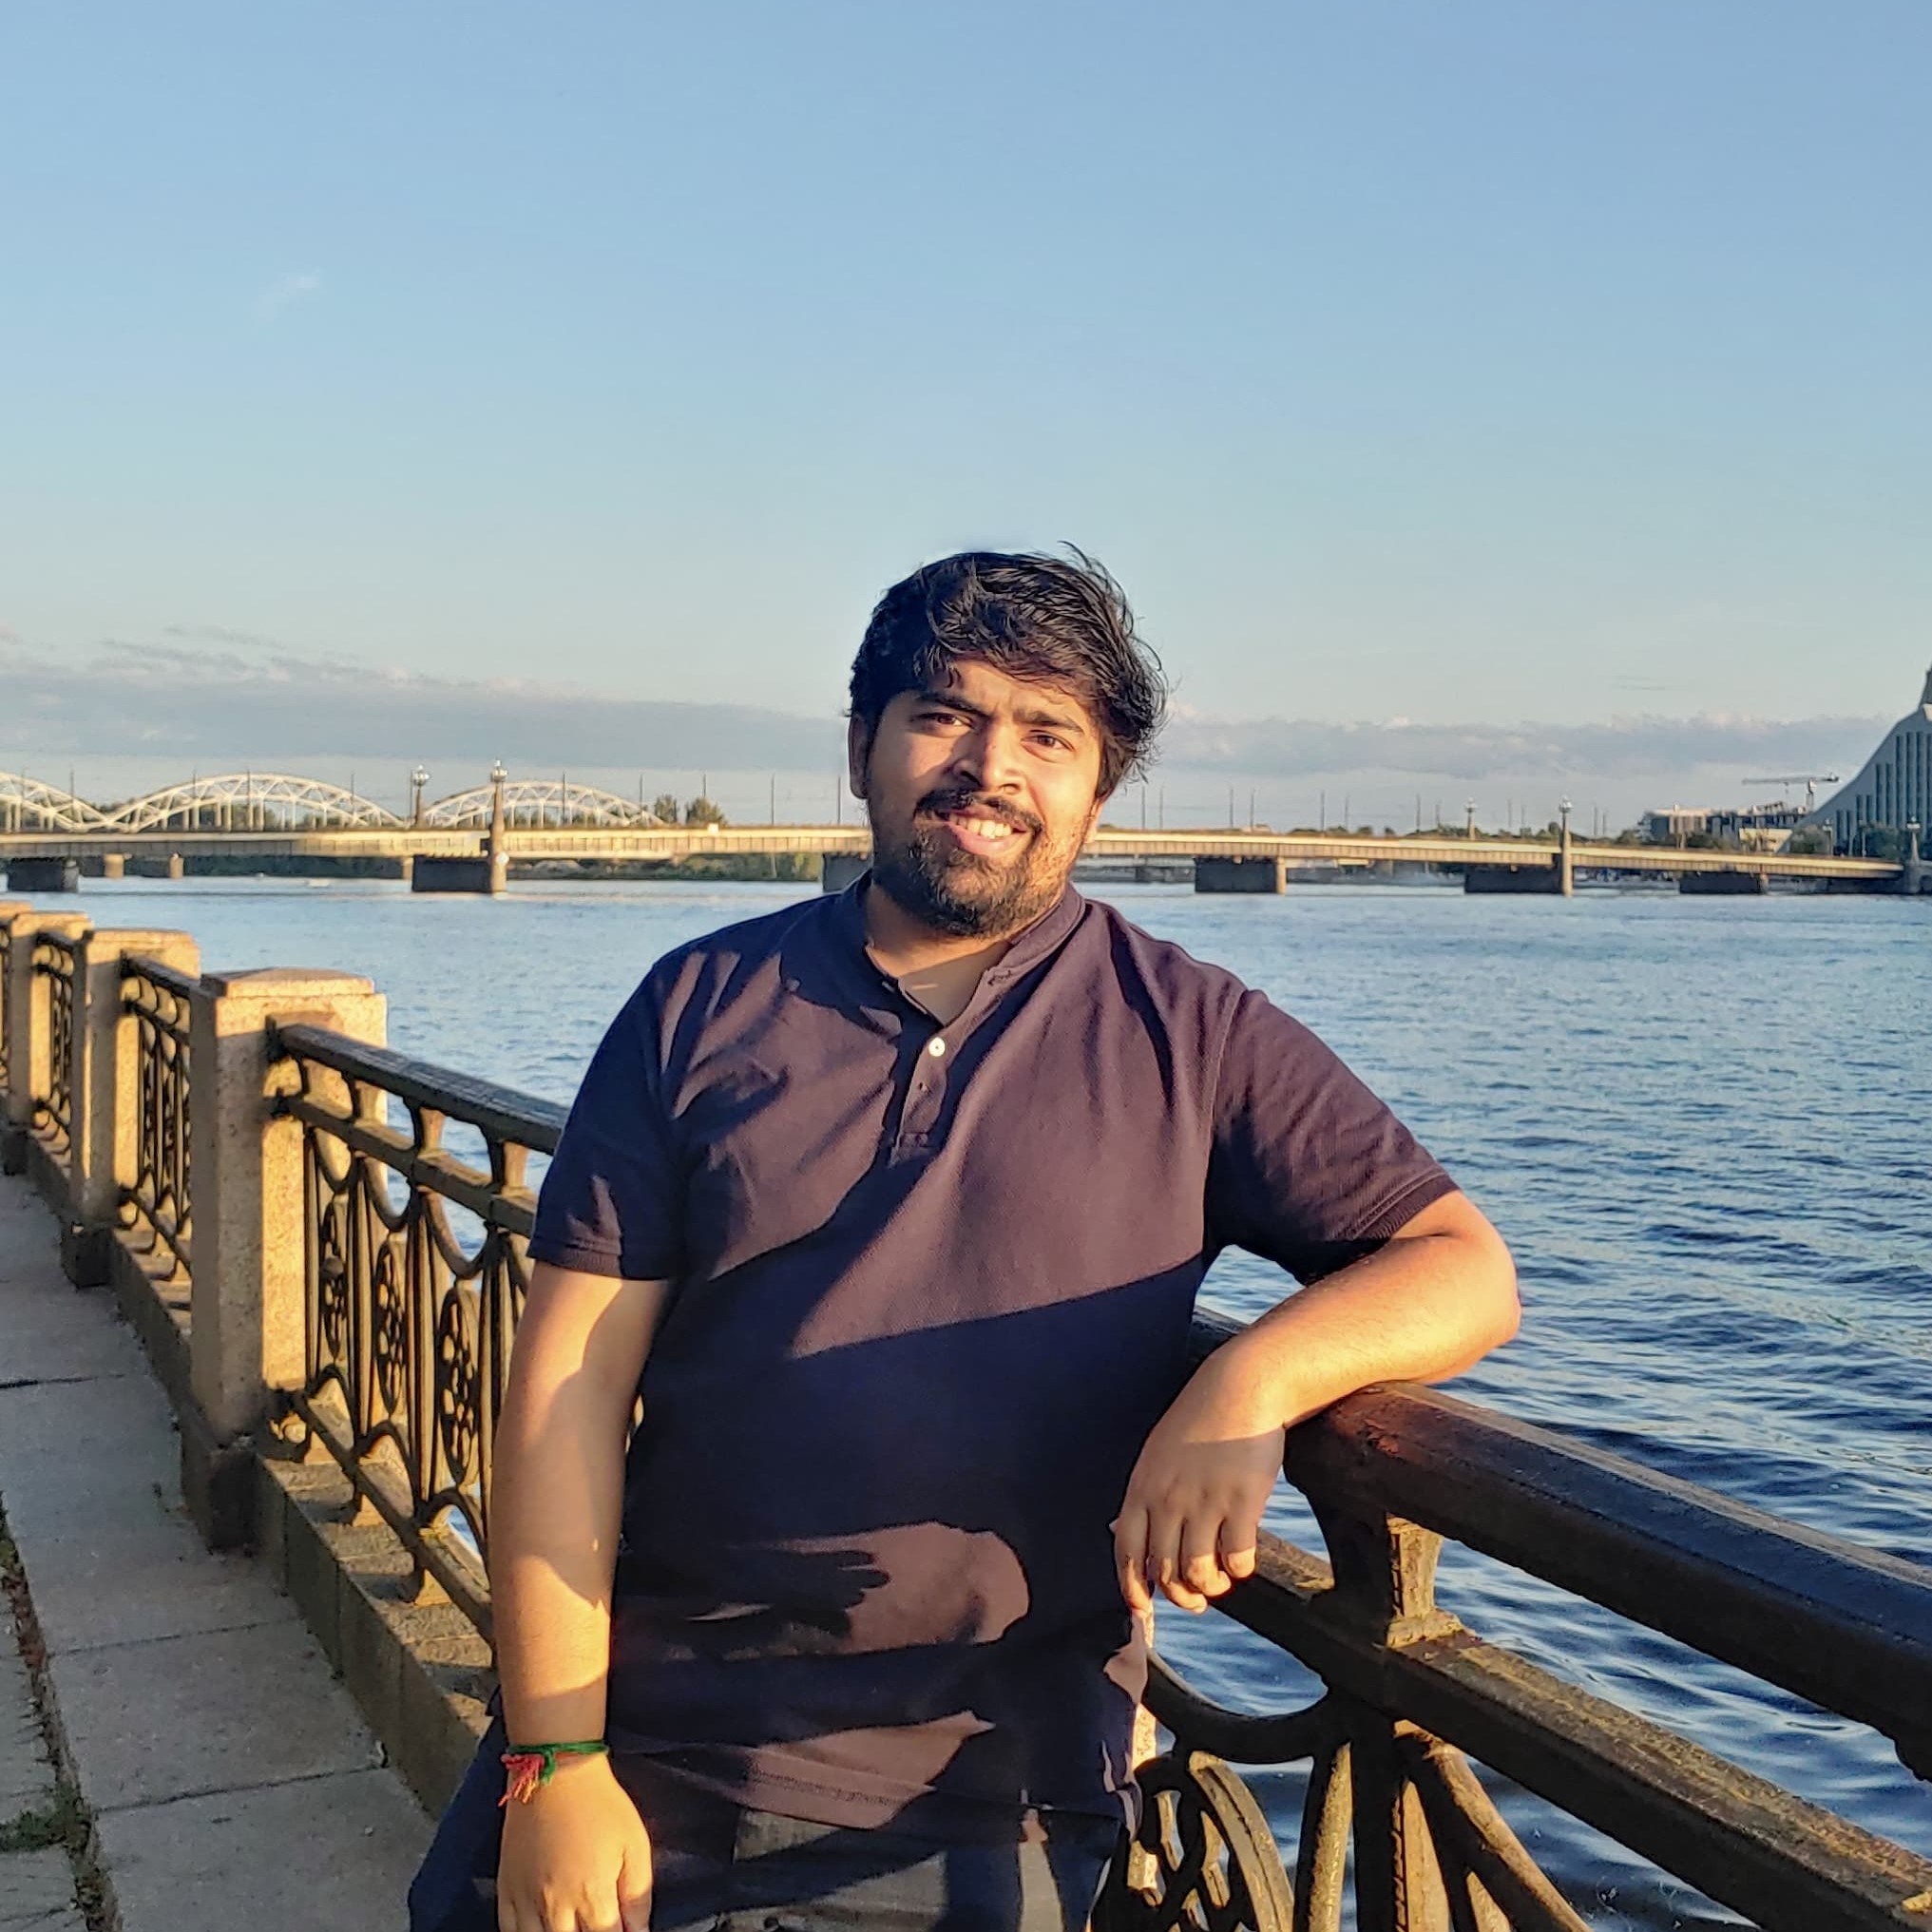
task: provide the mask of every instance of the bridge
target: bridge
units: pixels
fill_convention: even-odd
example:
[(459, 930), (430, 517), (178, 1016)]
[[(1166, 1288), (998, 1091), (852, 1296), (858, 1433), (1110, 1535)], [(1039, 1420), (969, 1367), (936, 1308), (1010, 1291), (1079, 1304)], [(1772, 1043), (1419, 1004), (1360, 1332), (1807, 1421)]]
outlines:
[[(115, 877), (129, 868), (181, 877), (199, 860), (303, 861), (411, 878), (419, 890), (499, 891), (512, 866), (541, 862), (675, 863), (701, 855), (816, 857), (829, 889), (852, 878), (870, 856), (870, 832), (862, 825), (674, 826), (633, 799), (559, 779), (493, 782), (422, 804), (406, 818), (350, 791), (309, 778), (247, 773), (196, 780), (107, 808), (0, 773), (0, 856), (13, 890), (75, 890), (83, 866)], [(1928, 885), (1914, 839), (1903, 863), (1842, 856), (1625, 845), (1572, 839), (1565, 823), (1558, 838), (1532, 839), (1439, 832), (1416, 835), (1281, 832), (1257, 828), (1178, 832), (1102, 826), (1085, 848), (1089, 860), (1138, 863), (1193, 862), (1201, 891), (1278, 893), (1296, 867), (1450, 869), (1474, 891), (1569, 894), (1578, 873), (1674, 877), (1686, 892), (1762, 892), (1771, 879), (1838, 883), (1841, 889), (1920, 892)]]

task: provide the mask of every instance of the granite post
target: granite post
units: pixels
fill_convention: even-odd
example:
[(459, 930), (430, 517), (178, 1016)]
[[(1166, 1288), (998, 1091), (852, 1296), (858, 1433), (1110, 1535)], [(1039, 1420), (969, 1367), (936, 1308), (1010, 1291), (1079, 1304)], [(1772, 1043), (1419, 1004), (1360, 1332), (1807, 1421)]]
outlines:
[(249, 1540), (252, 1488), (245, 1438), (269, 1417), (277, 1391), (300, 1387), (305, 1371), (304, 1298), (305, 1243), (301, 1126), (270, 1112), (270, 1100), (293, 1076), (269, 1062), (269, 1023), (318, 1025), (376, 1046), (386, 1041), (386, 1001), (369, 980), (353, 974), (276, 968), (202, 977), (190, 1020), (190, 1121), (196, 1178), (190, 1345), (192, 1408), (182, 1419), (182, 1474), (190, 1510), (210, 1543), (220, 1548)]

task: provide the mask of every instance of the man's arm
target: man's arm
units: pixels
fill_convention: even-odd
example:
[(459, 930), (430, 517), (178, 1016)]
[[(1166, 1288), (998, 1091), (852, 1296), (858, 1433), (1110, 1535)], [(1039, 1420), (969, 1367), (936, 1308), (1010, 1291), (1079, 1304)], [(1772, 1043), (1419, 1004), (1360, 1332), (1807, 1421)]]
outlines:
[(1291, 1296), (1204, 1362), (1150, 1435), (1133, 1472), (1116, 1528), (1116, 1554), (1123, 1596), (1136, 1612), (1150, 1608), (1154, 1587), (1182, 1608), (1196, 1611), (1253, 1570), (1261, 1514), (1281, 1466), (1284, 1430), (1372, 1381), (1438, 1381), (1461, 1372), (1515, 1333), (1520, 1314), (1513, 1261), (1500, 1235), (1465, 1195), (1450, 1193), (1424, 1208), (1379, 1250)]
[[(613, 1574), (621, 1516), (625, 1436), (645, 1358), (669, 1298), (669, 1283), (599, 1276), (538, 1264), (519, 1325), (505, 1402), (495, 1437), (489, 1560), (497, 1660), (508, 1739), (514, 1745), (601, 1739), (605, 1728)], [(499, 1877), (499, 1920), (506, 1932), (572, 1932), (580, 1926), (645, 1926), (651, 1860), (645, 1829), (603, 1756), (559, 1759), (555, 1774), (527, 1804), (513, 1803), (506, 1809)]]

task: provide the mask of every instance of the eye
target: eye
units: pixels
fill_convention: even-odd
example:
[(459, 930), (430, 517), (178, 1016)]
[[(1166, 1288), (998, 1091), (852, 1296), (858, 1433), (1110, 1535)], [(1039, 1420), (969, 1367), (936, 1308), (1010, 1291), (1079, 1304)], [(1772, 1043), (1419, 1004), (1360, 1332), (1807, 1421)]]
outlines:
[(1074, 748), (1068, 739), (1057, 734), (1044, 731), (1034, 733), (1034, 743), (1058, 753), (1071, 752)]

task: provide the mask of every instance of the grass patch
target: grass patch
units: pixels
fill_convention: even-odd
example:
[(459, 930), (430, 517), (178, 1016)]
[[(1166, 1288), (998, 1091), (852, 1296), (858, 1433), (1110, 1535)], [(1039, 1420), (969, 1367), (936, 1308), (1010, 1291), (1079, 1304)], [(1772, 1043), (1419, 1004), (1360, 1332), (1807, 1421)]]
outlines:
[(88, 1827), (87, 1818), (73, 1789), (64, 1783), (58, 1786), (52, 1802), (41, 1809), (29, 1811), (0, 1825), (0, 1854), (61, 1848), (75, 1856), (85, 1850)]

